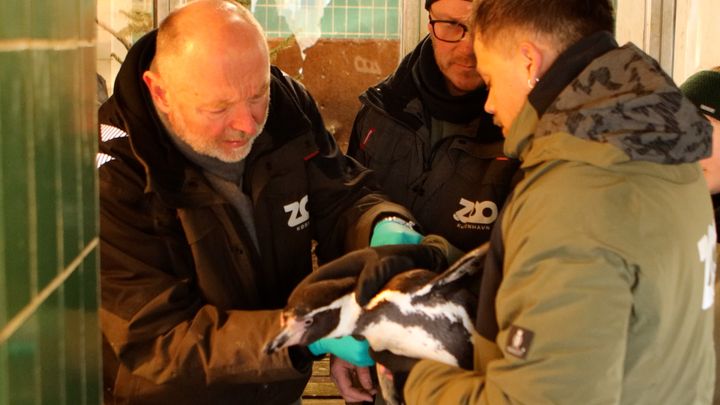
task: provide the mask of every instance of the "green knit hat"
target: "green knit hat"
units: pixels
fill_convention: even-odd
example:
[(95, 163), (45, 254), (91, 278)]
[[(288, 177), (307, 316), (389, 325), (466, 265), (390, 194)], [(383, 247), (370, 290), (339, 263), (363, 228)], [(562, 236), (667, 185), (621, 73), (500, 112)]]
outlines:
[(682, 91), (704, 114), (720, 120), (720, 72), (711, 70), (704, 70), (694, 74), (687, 79), (680, 87)]

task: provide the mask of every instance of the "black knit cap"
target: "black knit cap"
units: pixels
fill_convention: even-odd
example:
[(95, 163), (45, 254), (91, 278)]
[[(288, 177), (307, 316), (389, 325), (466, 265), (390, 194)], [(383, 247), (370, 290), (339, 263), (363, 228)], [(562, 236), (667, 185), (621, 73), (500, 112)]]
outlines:
[(704, 114), (720, 120), (720, 71), (710, 70), (704, 70), (696, 73), (689, 77), (680, 87), (685, 96), (693, 102)]

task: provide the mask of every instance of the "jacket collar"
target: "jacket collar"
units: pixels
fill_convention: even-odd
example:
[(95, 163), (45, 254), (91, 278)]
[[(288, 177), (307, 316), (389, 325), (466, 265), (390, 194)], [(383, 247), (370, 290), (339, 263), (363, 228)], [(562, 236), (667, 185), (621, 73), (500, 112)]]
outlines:
[(150, 94), (142, 79), (142, 75), (150, 68), (155, 52), (157, 30), (153, 30), (136, 42), (129, 51), (116, 79), (114, 91), (114, 96), (130, 135), (130, 141), (135, 154), (143, 165), (146, 173), (146, 192), (152, 190), (179, 190), (182, 186), (185, 177), (184, 171), (187, 161), (174, 147), (169, 140), (169, 136), (157, 114)]
[(561, 53), (556, 60), (529, 94), (527, 98), (541, 117), (547, 109), (565, 87), (569, 84), (594, 60), (601, 55), (618, 47), (617, 43), (610, 32), (601, 31), (582, 39)]
[[(426, 36), (401, 62), (393, 74), (379, 84), (370, 88), (361, 96), (361, 100), (388, 114), (395, 119), (407, 125), (414, 130), (430, 125), (431, 117), (444, 121), (463, 124), (480, 117), (481, 121), (478, 128), (478, 135), (487, 141), (503, 140), (500, 131), (493, 123), (492, 116), (484, 112), (484, 104), (488, 95), (485, 86), (465, 96), (451, 96), (446, 87), (444, 79), (435, 59), (430, 37)], [(423, 108), (418, 108), (421, 99)]]
[(607, 165), (622, 161), (647, 161), (665, 164), (673, 164), (696, 161), (708, 155), (710, 143), (710, 128), (690, 102), (681, 93), (672, 80), (653, 59), (631, 44), (616, 49), (609, 33), (599, 33), (578, 42), (561, 55), (529, 96), (528, 101), (512, 126), (506, 142), (506, 153), (512, 156), (520, 156), (526, 166), (550, 160), (585, 161), (594, 164)]
[(448, 91), (445, 77), (438, 66), (434, 56), (433, 44), (429, 37), (424, 40), (418, 47), (419, 56), (412, 69), (412, 78), (424, 104), (434, 118), (451, 123), (462, 124), (469, 122), (484, 114), (484, 105), (487, 98), (487, 90), (484, 85), (470, 93), (460, 96), (453, 96)]

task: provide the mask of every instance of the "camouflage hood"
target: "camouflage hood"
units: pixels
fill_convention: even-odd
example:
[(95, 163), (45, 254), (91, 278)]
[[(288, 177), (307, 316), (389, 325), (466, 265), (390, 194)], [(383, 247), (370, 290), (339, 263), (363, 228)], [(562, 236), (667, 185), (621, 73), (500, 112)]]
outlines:
[[(602, 49), (604, 40), (607, 47), (609, 34), (603, 33), (606, 37), (594, 38), (575, 45), (567, 51), (575, 54), (569, 56), (564, 53), (558, 60), (576, 68), (580, 73), (563, 81), (562, 63), (555, 63), (529, 96), (529, 101), (514, 124), (506, 142), (506, 153), (511, 156), (520, 156), (526, 166), (552, 159), (613, 163), (624, 161), (647, 161), (665, 164), (693, 162), (709, 156), (711, 151), (711, 126), (655, 61), (631, 43), (621, 47), (611, 46), (610, 50)], [(542, 138), (551, 137), (559, 133), (594, 142), (555, 142)], [(589, 148), (564, 148), (560, 145), (585, 145)], [(582, 59), (590, 56), (592, 60), (583, 64)], [(555, 81), (543, 86), (545, 81)]]

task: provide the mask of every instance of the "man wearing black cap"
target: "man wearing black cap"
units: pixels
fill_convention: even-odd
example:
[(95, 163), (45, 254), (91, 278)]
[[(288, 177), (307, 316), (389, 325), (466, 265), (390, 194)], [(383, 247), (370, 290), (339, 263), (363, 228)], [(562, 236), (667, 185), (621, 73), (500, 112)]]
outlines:
[[(517, 169), (517, 162), (503, 155), (503, 135), (483, 108), (487, 95), (487, 90), (477, 71), (467, 20), (473, 6), (470, 0), (425, 0), (425, 8), (429, 11), (428, 35), (403, 59), (395, 72), (360, 96), (362, 106), (356, 118), (350, 140), (348, 154), (376, 172), (384, 192), (394, 201), (410, 209), (424, 232), (443, 236), (449, 243), (448, 249), (459, 256), (459, 250), (467, 251), (489, 240), (490, 231), (509, 192)], [(333, 371), (341, 391), (347, 400), (368, 399), (351, 388), (346, 388), (338, 368), (347, 364), (333, 360)], [(376, 232), (373, 237), (382, 238), (382, 232)]]
[[(703, 113), (710, 122), (713, 128), (712, 139), (712, 156), (700, 161), (709, 190), (712, 195), (712, 199), (717, 233), (720, 222), (720, 65), (711, 69), (700, 71), (690, 76), (680, 87), (684, 95), (688, 97)], [(714, 336), (716, 360), (716, 369), (720, 370), (720, 344), (720, 305), (714, 305), (715, 323)], [(716, 388), (712, 404), (720, 404), (720, 372), (716, 371)], [(716, 277), (715, 286), (715, 296), (720, 297), (720, 286)]]
[(718, 219), (718, 211), (720, 207), (720, 173), (720, 65), (712, 69), (699, 71), (688, 78), (680, 87), (683, 92), (703, 113), (713, 126), (713, 152), (711, 157), (701, 161), (701, 164), (711, 193), (719, 198), (714, 198), (714, 204), (716, 208), (716, 222)]

